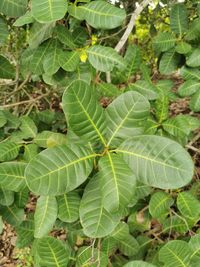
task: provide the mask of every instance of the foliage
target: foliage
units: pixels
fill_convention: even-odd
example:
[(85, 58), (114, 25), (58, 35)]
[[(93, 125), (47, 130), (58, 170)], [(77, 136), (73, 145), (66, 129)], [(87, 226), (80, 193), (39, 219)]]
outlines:
[[(3, 220), (15, 227), (17, 234), (16, 245), (19, 249), (31, 246), (31, 259), (36, 267), (59, 266), (122, 266), (126, 267), (149, 266), (197, 266), (199, 259), (199, 235), (195, 235), (190, 238), (183, 238), (187, 232), (191, 233), (198, 224), (200, 213), (200, 201), (197, 193), (200, 184), (192, 180), (194, 172), (194, 162), (184, 147), (194, 136), (194, 131), (200, 127), (200, 121), (195, 116), (182, 114), (172, 117), (169, 113), (169, 104), (179, 96), (171, 90), (174, 85), (170, 79), (155, 82), (151, 76), (151, 71), (143, 61), (141, 49), (133, 41), (134, 35), (130, 36), (127, 46), (119, 53), (113, 48), (116, 43), (114, 36), (119, 40), (128, 16), (126, 15), (129, 10), (125, 1), (121, 1), (122, 8), (102, 0), (80, 0), (76, 1), (56, 0), (29, 1), (23, 0), (15, 2), (4, 0), (0, 3), (0, 24), (3, 29), (0, 34), (1, 53), (0, 60), (0, 77), (6, 89), (3, 107), (0, 112), (0, 232), (3, 228)], [(181, 70), (181, 75), (187, 80), (178, 91), (184, 96), (188, 94), (188, 85), (193, 89), (191, 94), (198, 92), (198, 48), (194, 48), (196, 44), (198, 18), (193, 21), (192, 26), (188, 26), (187, 10), (183, 4), (172, 5), (170, 18), (171, 32), (161, 32), (153, 41), (157, 51), (161, 53), (160, 68), (161, 73), (168, 74), (180, 64), (180, 58), (186, 57), (186, 65)], [(49, 96), (53, 98), (49, 101), (62, 98), (60, 107), (47, 109), (42, 100)], [(33, 212), (26, 212), (30, 195), (37, 202)], [(56, 234), (60, 231), (64, 231), (66, 235), (61, 238)], [(192, 107), (197, 105), (196, 98), (190, 102)], [(175, 236), (179, 239), (164, 243)], [(142, 79), (135, 79), (138, 73)], [(112, 83), (107, 82), (109, 75)], [(197, 80), (194, 85), (193, 76)], [(12, 108), (11, 112), (5, 108)]]
[[(199, 13), (199, 5), (195, 8), (195, 12), (188, 13), (189, 9), (185, 3), (180, 3), (172, 5), (170, 13), (170, 27), (169, 31), (163, 32), (159, 32), (157, 36), (153, 40), (153, 45), (156, 52), (159, 57), (159, 69), (162, 74), (167, 75), (171, 74), (176, 71), (180, 67), (180, 73), (182, 77), (185, 81), (180, 87), (178, 91), (181, 97), (191, 96), (190, 107), (192, 111), (196, 112), (200, 112), (200, 104), (199, 100), (200, 92), (198, 83), (199, 81), (199, 77), (198, 73), (200, 64), (199, 57), (199, 49), (198, 47), (200, 34), (199, 29), (200, 22)], [(192, 11), (196, 5), (194, 2), (194, 7), (191, 3), (191, 7)]]

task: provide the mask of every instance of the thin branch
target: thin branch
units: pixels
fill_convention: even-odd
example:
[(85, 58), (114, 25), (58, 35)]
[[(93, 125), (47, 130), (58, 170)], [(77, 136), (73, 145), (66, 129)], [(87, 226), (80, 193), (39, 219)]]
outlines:
[(143, 0), (134, 11), (131, 16), (131, 18), (127, 26), (126, 30), (121, 38), (115, 47), (115, 49), (118, 53), (122, 49), (128, 39), (128, 38), (132, 31), (135, 25), (135, 23), (137, 19), (146, 6), (150, 3), (150, 0)]
[(41, 95), (36, 98), (31, 99), (22, 101), (15, 103), (3, 105), (2, 108), (9, 108), (14, 107), (25, 104), (32, 103), (33, 103), (41, 99), (41, 98), (45, 98), (44, 97), (49, 95), (49, 93), (47, 93), (42, 95)]

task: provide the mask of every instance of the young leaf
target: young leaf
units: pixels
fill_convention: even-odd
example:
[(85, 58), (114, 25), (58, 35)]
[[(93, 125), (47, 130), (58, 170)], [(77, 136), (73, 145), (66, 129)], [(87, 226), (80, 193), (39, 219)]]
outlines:
[(34, 220), (35, 228), (34, 233), (34, 237), (37, 238), (41, 238), (46, 235), (48, 234), (48, 233), (52, 228), (56, 220), (57, 216), (57, 202), (55, 197), (51, 196), (39, 196), (41, 197), (37, 200), (36, 211), (35, 209)]
[(120, 155), (112, 154), (108, 152), (106, 156), (102, 157), (99, 162), (99, 166), (100, 170), (99, 175), (102, 189), (103, 205), (106, 210), (111, 212), (115, 212), (122, 208), (123, 209), (128, 205), (135, 191), (136, 183), (136, 178), (133, 174), (131, 170)]
[(98, 103), (93, 90), (89, 85), (81, 80), (77, 80), (72, 83), (66, 90), (63, 95), (62, 102), (62, 106), (69, 126), (75, 134), (87, 140), (88, 142), (100, 140), (105, 146), (107, 144), (104, 137), (106, 129), (106, 121), (104, 111)]
[(102, 1), (94, 1), (84, 5), (80, 6), (79, 9), (80, 9), (82, 13), (82, 17), (86, 20), (88, 24), (97, 29), (113, 29), (121, 25), (126, 16), (124, 9), (118, 8), (106, 2)]
[[(118, 149), (116, 149), (116, 153), (122, 153), (125, 160), (136, 175), (137, 179), (138, 179), (145, 184), (155, 187), (163, 189), (175, 189), (183, 186), (187, 184), (191, 181), (193, 174), (193, 162), (190, 156), (184, 149), (181, 145), (171, 140), (164, 137), (146, 135), (148, 136), (139, 136), (129, 139), (122, 143)], [(163, 173), (163, 176), (160, 176), (160, 173)]]
[(175, 266), (177, 267), (190, 266), (190, 259), (192, 252), (192, 251), (188, 243), (184, 241), (180, 240), (174, 240), (169, 242), (162, 247), (159, 252), (159, 260), (164, 263), (166, 267), (171, 267)]
[(0, 3), (0, 13), (4, 13), (2, 14), (12, 17), (17, 17), (22, 15), (26, 12), (26, 8), (27, 6), (28, 0), (21, 0), (15, 1), (5, 0), (1, 0)]
[(197, 19), (192, 20), (191, 25), (190, 23), (189, 29), (186, 34), (185, 39), (189, 41), (195, 40), (199, 38), (200, 34), (200, 20), (199, 18), (195, 18)]
[(143, 121), (148, 117), (149, 113), (150, 106), (148, 100), (142, 95), (136, 92), (130, 91), (132, 92), (127, 92), (121, 95), (117, 98), (108, 106), (106, 110), (107, 118), (107, 123), (108, 125), (107, 130), (108, 146), (117, 139), (119, 138), (123, 140), (134, 135), (141, 134), (144, 128)]
[(185, 5), (186, 4), (180, 3), (173, 5), (171, 9), (170, 16), (170, 26), (172, 31), (173, 31), (181, 37), (182, 37), (185, 32), (187, 31), (188, 27), (188, 18), (187, 9)]
[(153, 218), (162, 219), (162, 218), (167, 216), (168, 215), (170, 206), (172, 205), (174, 201), (172, 197), (168, 194), (164, 192), (160, 191), (155, 193), (154, 193), (151, 197), (149, 204), (149, 211)]
[(40, 266), (43, 267), (47, 267), (45, 266), (52, 267), (66, 267), (68, 264), (69, 259), (70, 255), (70, 251), (68, 247), (66, 247), (62, 241), (52, 237), (43, 237), (45, 238), (38, 239), (36, 243), (36, 250), (39, 258)]
[(79, 213), (80, 199), (81, 199), (78, 193), (74, 191), (66, 194), (61, 195), (57, 197), (58, 209), (58, 218), (62, 221), (71, 223), (76, 221), (79, 217)]
[(80, 220), (83, 227), (83, 230), (86, 235), (93, 238), (100, 238), (108, 235), (112, 232), (119, 222), (120, 218), (120, 214), (116, 213), (111, 213), (106, 210), (103, 205), (103, 201), (101, 188), (100, 177), (98, 176), (94, 176), (90, 181), (86, 187), (81, 201), (80, 210)]
[(56, 21), (62, 19), (65, 15), (66, 11), (67, 13), (68, 2), (64, 0), (40, 0), (38, 3), (38, 0), (32, 0), (32, 9), (31, 9), (33, 17), (38, 21), (41, 23), (48, 23)]
[[(112, 71), (114, 67), (117, 67), (119, 69), (123, 70), (126, 66), (126, 64), (123, 58), (112, 48), (99, 45), (94, 45), (87, 49), (88, 58), (91, 65), (96, 69), (103, 72)], [(101, 1), (100, 1), (100, 2), (104, 3)]]
[(25, 168), (27, 165), (26, 163), (20, 162), (5, 162), (0, 164), (0, 186), (8, 190), (12, 190), (13, 191), (18, 192), (23, 189), (23, 188), (26, 184), (25, 178), (24, 175)]

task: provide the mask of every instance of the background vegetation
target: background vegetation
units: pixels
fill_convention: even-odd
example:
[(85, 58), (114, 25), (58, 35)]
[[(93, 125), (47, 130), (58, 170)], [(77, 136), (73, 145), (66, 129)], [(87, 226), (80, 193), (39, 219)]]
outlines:
[(122, 0), (112, 4), (105, 0), (78, 0), (74, 1), (60, 0), (20, 0), (16, 1), (2, 0), (0, 4), (0, 195), (0, 266), (55, 266), (134, 267), (177, 266), (194, 267), (200, 265), (200, 237), (199, 230), (200, 208), (200, 185), (199, 181), (200, 167), (200, 132), (200, 50), (199, 46), (200, 34), (200, 5), (195, 1), (187, 1), (180, 3), (173, 1), (142, 1)]

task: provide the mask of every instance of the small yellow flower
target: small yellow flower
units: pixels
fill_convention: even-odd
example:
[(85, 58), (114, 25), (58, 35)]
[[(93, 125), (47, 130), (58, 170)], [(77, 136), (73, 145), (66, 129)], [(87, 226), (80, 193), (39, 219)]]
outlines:
[(96, 44), (98, 39), (96, 35), (92, 35), (92, 37), (91, 44), (94, 45)]
[(81, 50), (80, 53), (80, 58), (81, 62), (85, 63), (86, 62), (88, 57), (85, 49), (83, 50)]

